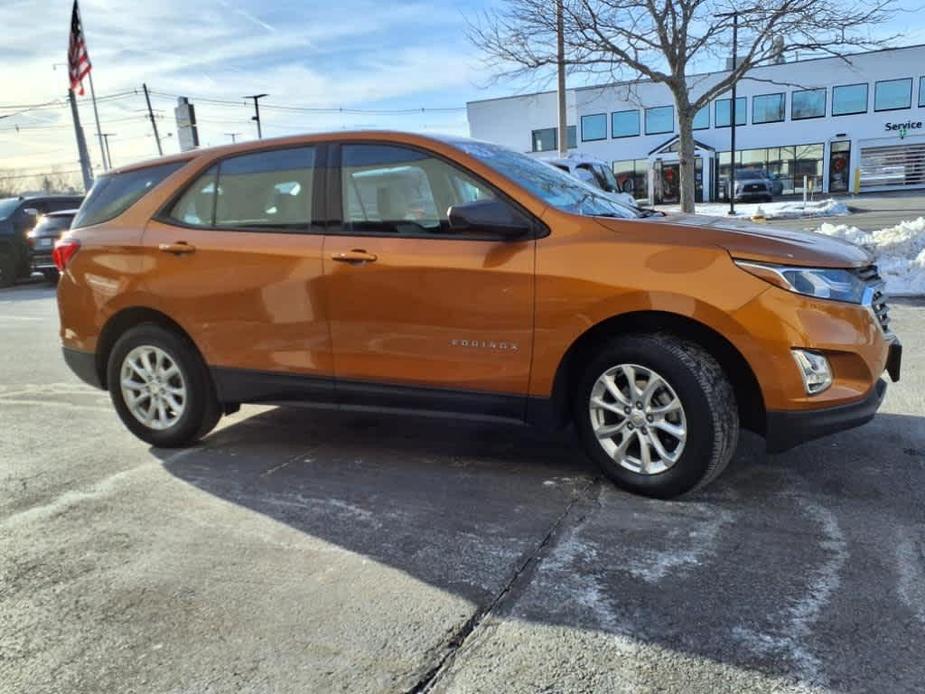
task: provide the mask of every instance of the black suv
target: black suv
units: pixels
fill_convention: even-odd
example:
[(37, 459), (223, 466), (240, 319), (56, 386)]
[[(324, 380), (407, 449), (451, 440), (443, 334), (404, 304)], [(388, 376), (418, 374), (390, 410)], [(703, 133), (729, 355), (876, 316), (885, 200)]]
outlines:
[(10, 286), (18, 278), (31, 275), (31, 255), (27, 240), (27, 234), (35, 225), (39, 216), (51, 212), (78, 208), (84, 197), (79, 195), (49, 195), (22, 196), (0, 199), (0, 287)]

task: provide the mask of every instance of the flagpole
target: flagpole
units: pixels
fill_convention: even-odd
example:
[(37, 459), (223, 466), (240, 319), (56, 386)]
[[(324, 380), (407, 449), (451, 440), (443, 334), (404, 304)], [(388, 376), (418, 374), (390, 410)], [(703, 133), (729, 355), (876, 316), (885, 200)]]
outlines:
[(111, 165), (107, 158), (98, 112), (92, 76), (92, 69), (86, 73), (89, 80), (90, 91), (94, 114), (100, 149), (101, 151), (102, 163), (104, 171), (108, 171)]

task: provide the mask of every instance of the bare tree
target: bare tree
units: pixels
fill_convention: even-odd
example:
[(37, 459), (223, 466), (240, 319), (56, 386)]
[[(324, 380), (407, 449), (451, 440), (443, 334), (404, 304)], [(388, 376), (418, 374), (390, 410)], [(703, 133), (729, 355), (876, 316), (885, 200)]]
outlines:
[[(779, 61), (781, 55), (797, 51), (846, 58), (852, 50), (886, 47), (896, 36), (875, 37), (870, 30), (893, 15), (891, 0), (747, 0), (737, 3), (720, 0), (563, 0), (565, 49), (569, 71), (605, 76), (609, 79), (661, 83), (669, 89), (675, 102), (679, 126), (679, 148), (682, 210), (693, 213), (695, 205), (693, 118), (698, 111), (748, 75), (755, 68)], [(548, 0), (506, 0), (501, 9), (484, 12), (470, 23), (470, 39), (485, 52), (495, 73), (514, 76), (556, 67), (556, 13)], [(691, 77), (692, 64), (731, 55), (732, 10), (738, 14), (739, 41), (737, 65), (708, 81)]]

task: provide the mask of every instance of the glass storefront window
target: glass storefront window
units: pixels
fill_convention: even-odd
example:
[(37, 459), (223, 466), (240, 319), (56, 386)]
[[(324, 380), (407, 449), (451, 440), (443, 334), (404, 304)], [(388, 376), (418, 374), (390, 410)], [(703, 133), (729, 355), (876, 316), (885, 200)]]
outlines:
[(875, 82), (875, 111), (883, 111), (890, 110), (907, 109), (911, 107), (912, 93), (912, 78), (905, 78)]
[(632, 160), (613, 161), (612, 168), (620, 191), (629, 193), (638, 199), (644, 199), (648, 197), (648, 159)]
[(666, 133), (670, 133), (674, 131), (674, 106), (664, 106), (660, 107), (649, 108), (645, 110), (645, 130), (647, 135)]
[(920, 77), (919, 84), (919, 94), (918, 103), (919, 107), (925, 107), (925, 76)]
[[(537, 152), (552, 151), (558, 149), (557, 134), (557, 128), (545, 128), (543, 129), (533, 130), (531, 138), (533, 152)], [(577, 148), (577, 139), (576, 126), (567, 126), (567, 148), (572, 149)]]
[[(775, 195), (801, 193), (804, 185), (804, 175), (812, 179), (815, 190), (822, 191), (824, 144), (812, 144), (742, 150), (736, 152), (736, 171), (743, 169), (762, 169), (770, 179), (775, 188)], [(726, 199), (730, 174), (730, 152), (718, 152), (718, 169), (714, 192), (717, 199)]]
[(607, 138), (607, 117), (604, 112), (599, 114), (587, 115), (581, 117), (581, 137), (582, 141), (590, 141), (603, 140)]
[(826, 114), (826, 88), (817, 89), (794, 91), (791, 96), (791, 120), (797, 120), (824, 117)]
[(693, 130), (699, 130), (708, 129), (710, 126), (710, 110), (708, 105), (698, 110), (695, 115), (693, 121)]
[(611, 121), (612, 137), (616, 138), (636, 136), (640, 135), (640, 119), (638, 110), (628, 110), (624, 111), (611, 113)]
[(785, 98), (784, 93), (776, 93), (774, 94), (759, 95), (752, 98), (752, 109), (753, 107), (752, 120), (752, 124), (779, 122), (785, 120)]
[[(717, 99), (715, 102), (715, 125), (717, 128), (724, 127), (730, 127), (731, 123), (730, 114), (730, 105), (731, 99)], [(737, 97), (735, 109), (736, 115), (736, 126), (746, 125), (747, 97)]]
[(854, 85), (846, 85), (833, 87), (833, 96), (832, 115), (846, 115), (863, 113), (867, 113), (868, 97), (868, 84), (856, 84)]

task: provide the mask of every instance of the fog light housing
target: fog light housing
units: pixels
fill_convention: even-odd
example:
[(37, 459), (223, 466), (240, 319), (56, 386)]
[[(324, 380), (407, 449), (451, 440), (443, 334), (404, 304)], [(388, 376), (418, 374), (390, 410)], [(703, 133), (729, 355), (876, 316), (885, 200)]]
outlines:
[(819, 353), (807, 350), (797, 349), (792, 349), (792, 353), (801, 375), (806, 393), (810, 395), (821, 393), (830, 387), (833, 381), (832, 371), (829, 363), (825, 356)]

